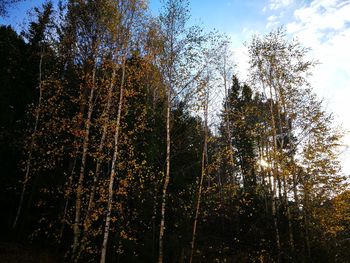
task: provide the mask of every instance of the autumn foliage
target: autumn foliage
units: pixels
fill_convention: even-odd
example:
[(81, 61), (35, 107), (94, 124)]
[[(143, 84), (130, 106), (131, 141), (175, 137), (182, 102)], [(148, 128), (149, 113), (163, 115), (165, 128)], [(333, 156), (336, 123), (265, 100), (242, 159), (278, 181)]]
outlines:
[(165, 0), (160, 17), (152, 17), (144, 0), (65, 1), (57, 8), (48, 3), (37, 9), (32, 21), (20, 36), (7, 26), (0, 26), (0, 70), (1, 94), (0, 131), (1, 191), (0, 196), (2, 241), (30, 244), (48, 252), (58, 262), (328, 262), (345, 262), (349, 261), (350, 207), (349, 189), (338, 160), (342, 131), (334, 126), (332, 116), (323, 109), (323, 104), (313, 93), (307, 78), (316, 62), (307, 60), (307, 50), (297, 41), (288, 39), (282, 27), (265, 36), (255, 36), (248, 45), (250, 70), (247, 83), (241, 82), (236, 75), (228, 38), (216, 32), (207, 33), (198, 27), (188, 27), (189, 9), (185, 0)]

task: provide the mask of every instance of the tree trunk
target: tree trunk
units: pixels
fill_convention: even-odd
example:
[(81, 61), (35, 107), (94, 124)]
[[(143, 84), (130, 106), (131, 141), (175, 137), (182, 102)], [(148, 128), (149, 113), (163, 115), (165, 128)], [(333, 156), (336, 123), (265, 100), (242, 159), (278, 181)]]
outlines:
[[(279, 263), (280, 261), (281, 252), (280, 243), (280, 238), (278, 224), (276, 209), (277, 205), (276, 204), (276, 199), (275, 190), (272, 197), (272, 212), (274, 225), (275, 231), (276, 246), (277, 250), (277, 262)], [(276, 181), (274, 184), (276, 185)]]
[(121, 116), (122, 109), (124, 96), (124, 85), (125, 77), (126, 57), (124, 56), (122, 60), (122, 77), (121, 79), (120, 90), (118, 108), (116, 124), (115, 130), (114, 141), (114, 150), (112, 162), (111, 167), (110, 180), (109, 178), (108, 200), (106, 217), (106, 221), (104, 231), (104, 235), (102, 244), (101, 255), (100, 263), (105, 263), (107, 250), (108, 241), (110, 226), (112, 207), (113, 201), (114, 191), (113, 191), (116, 174), (116, 162), (118, 153), (119, 139)]
[[(272, 129), (273, 143), (273, 156), (274, 164), (271, 163), (272, 167), (273, 174), (274, 180), (274, 190), (272, 194), (272, 211), (274, 223), (275, 232), (276, 236), (277, 260), (278, 263), (280, 262), (281, 251), (280, 244), (280, 239), (278, 223), (278, 201), (276, 201), (277, 197), (276, 184), (276, 180), (277, 178), (278, 190), (278, 196), (280, 200), (282, 196), (281, 189), (281, 184), (280, 175), (278, 170), (276, 166), (276, 162), (278, 161), (277, 152), (277, 146), (278, 148), (277, 139), (276, 123), (275, 119), (273, 103), (273, 95), (272, 88), (273, 86), (271, 82), (269, 86), (270, 94), (270, 109)], [(271, 80), (271, 75), (270, 78)]]
[(202, 156), (201, 173), (198, 192), (195, 215), (193, 226), (192, 238), (191, 245), (191, 251), (190, 258), (189, 262), (192, 263), (195, 245), (196, 233), (198, 220), (199, 216), (199, 212), (202, 192), (203, 180), (207, 170), (206, 168), (208, 164), (207, 161), (206, 154), (207, 156), (207, 149), (208, 129), (208, 99), (206, 94), (206, 96), (204, 108), (204, 113), (205, 131), (203, 148), (202, 152)]
[(311, 254), (310, 239), (309, 226), (310, 228), (309, 215), (309, 188), (308, 183), (306, 180), (304, 183), (304, 199), (303, 210), (304, 226), (305, 230), (304, 231), (306, 255), (305, 254), (306, 262), (309, 262), (311, 259)]
[(68, 183), (65, 190), (64, 197), (64, 201), (63, 212), (61, 216), (61, 227), (59, 232), (57, 249), (59, 248), (61, 243), (64, 231), (66, 218), (67, 214), (68, 207), (69, 203), (69, 197), (72, 191), (73, 181), (74, 174), (76, 163), (78, 151), (78, 148), (76, 151), (75, 157), (73, 162), (71, 161), (70, 160), (69, 170), (71, 171), (70, 175), (68, 179)]
[(158, 262), (161, 263), (163, 262), (163, 239), (165, 227), (165, 212), (166, 200), (167, 190), (170, 178), (170, 142), (171, 144), (170, 137), (170, 124), (171, 102), (171, 88), (172, 87), (168, 86), (167, 91), (167, 104), (166, 125), (166, 170), (163, 187), (162, 193), (161, 214), (160, 228), (159, 241), (159, 255)]
[(33, 148), (35, 143), (35, 139), (37, 131), (39, 120), (41, 108), (43, 92), (42, 87), (42, 67), (43, 55), (43, 51), (41, 51), (39, 65), (39, 94), (38, 103), (35, 115), (35, 121), (30, 144), (29, 149), (28, 157), (25, 171), (25, 177), (24, 179), (21, 193), (18, 207), (15, 218), (13, 224), (13, 228), (16, 228), (22, 209), (23, 205), (24, 197), (28, 183), (30, 178), (30, 174)]
[[(116, 72), (116, 68), (114, 67), (113, 69), (110, 86), (109, 86), (107, 102), (106, 109), (106, 114), (103, 126), (102, 134), (98, 150), (98, 152), (101, 156), (103, 153), (103, 149), (105, 142), (105, 141), (107, 134), (109, 119), (109, 113), (111, 105), (113, 94), (113, 90)], [(102, 162), (102, 158), (98, 156), (97, 161), (94, 177), (92, 189), (91, 188), (89, 199), (87, 211), (85, 219), (85, 221), (87, 221), (89, 217), (90, 213), (94, 206), (95, 193), (96, 189)]]
[[(284, 152), (283, 154), (284, 143), (283, 126), (281, 114), (281, 109), (277, 103), (277, 105), (278, 122), (280, 133), (281, 131), (282, 135), (281, 141), (279, 147), (279, 153), (278, 162), (280, 166), (282, 175), (283, 189), (283, 198), (286, 211), (287, 215), (289, 244), (292, 252), (294, 252), (294, 244), (293, 229), (292, 225), (291, 220), (290, 208), (287, 193), (287, 185), (285, 168), (284, 161)], [(280, 96), (285, 113), (286, 112), (284, 102), (282, 95), (280, 95)], [(276, 101), (278, 101), (277, 90), (275, 95)], [(279, 91), (280, 93), (280, 88)]]
[(98, 181), (101, 168), (103, 151), (104, 146), (108, 128), (109, 120), (109, 113), (112, 102), (114, 82), (115, 82), (116, 70), (115, 65), (112, 72), (111, 81), (108, 91), (107, 103), (105, 111), (105, 118), (102, 130), (102, 133), (99, 145), (98, 151), (99, 157), (98, 155), (92, 186), (90, 193), (88, 204), (83, 226), (84, 227), (83, 231), (83, 235), (81, 247), (78, 253), (77, 260), (81, 254), (85, 247), (86, 235), (91, 222), (90, 219), (91, 213), (95, 205), (95, 195)]
[(229, 148), (229, 158), (231, 169), (232, 182), (235, 184), (237, 184), (237, 180), (235, 175), (234, 174), (234, 159), (232, 147), (232, 139), (230, 123), (228, 108), (228, 103), (227, 99), (228, 97), (228, 93), (227, 82), (226, 73), (225, 73), (223, 78), (224, 80), (225, 98), (225, 110), (227, 115), (226, 126), (227, 133), (228, 139), (227, 143)]
[(88, 113), (86, 121), (84, 138), (82, 151), (83, 150), (79, 176), (76, 192), (75, 214), (75, 218), (73, 228), (74, 237), (73, 238), (72, 255), (72, 259), (76, 260), (76, 255), (79, 244), (80, 232), (80, 227), (82, 203), (83, 185), (87, 155), (88, 151), (91, 120), (92, 115), (94, 106), (94, 94), (96, 87), (95, 88), (96, 66), (96, 61), (94, 61), (94, 65), (92, 77), (92, 86), (90, 92), (88, 104)]
[[(269, 152), (268, 145), (267, 147), (267, 155), (269, 156), (271, 168), (270, 166), (269, 171), (271, 173), (269, 177), (271, 187), (272, 213), (273, 221), (275, 232), (275, 237), (277, 253), (277, 263), (281, 262), (280, 261), (281, 252), (280, 241), (280, 236), (279, 231), (277, 214), (278, 210), (278, 206), (276, 201), (277, 195), (276, 187), (277, 189), (276, 175), (275, 175), (278, 171), (276, 168), (276, 166), (272, 164), (272, 159), (275, 155), (275, 146), (273, 146), (273, 150), (274, 152), (272, 158)], [(274, 179), (272, 184), (271, 180), (271, 177)]]
[(284, 186), (283, 185), (284, 193), (284, 200), (286, 208), (287, 218), (288, 224), (289, 240), (289, 244), (292, 252), (294, 252), (294, 243), (293, 228), (291, 218), (290, 208), (287, 193), (287, 184), (286, 179), (284, 174), (283, 178), (283, 182)]

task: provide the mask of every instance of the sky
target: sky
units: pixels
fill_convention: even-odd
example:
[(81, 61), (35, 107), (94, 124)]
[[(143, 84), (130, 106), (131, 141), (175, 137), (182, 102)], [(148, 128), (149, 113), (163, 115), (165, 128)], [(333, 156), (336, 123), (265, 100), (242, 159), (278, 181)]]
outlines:
[[(215, 29), (230, 36), (232, 40), (232, 48), (237, 69), (236, 69), (242, 80), (247, 76), (248, 60), (245, 42), (249, 42), (253, 34), (265, 34), (277, 27), (284, 25), (290, 38), (296, 37), (306, 47), (311, 48), (308, 58), (317, 60), (321, 63), (315, 67), (309, 80), (314, 90), (323, 101), (327, 111), (334, 113), (335, 123), (341, 125), (346, 132), (341, 157), (343, 170), (346, 174), (350, 174), (350, 116), (350, 68), (350, 0), (189, 0), (191, 12), (190, 24), (199, 24), (209, 31)], [(22, 3), (18, 4), (11, 8), (8, 18), (0, 19), (0, 23), (11, 24), (15, 29), (20, 30), (25, 20), (27, 10), (41, 3), (41, 0), (27, 0)], [(161, 5), (160, 0), (150, 0), (149, 4), (153, 14), (157, 14)]]

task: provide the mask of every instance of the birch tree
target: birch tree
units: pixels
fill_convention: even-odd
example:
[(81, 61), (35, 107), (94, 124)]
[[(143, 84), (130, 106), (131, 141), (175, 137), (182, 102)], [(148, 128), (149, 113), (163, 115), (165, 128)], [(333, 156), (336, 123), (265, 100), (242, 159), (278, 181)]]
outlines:
[[(305, 59), (307, 49), (303, 48), (296, 40), (289, 42), (286, 38), (284, 30), (280, 27), (263, 38), (258, 37), (254, 37), (249, 47), (251, 77), (252, 82), (256, 84), (270, 101), (270, 111), (272, 148), (271, 150), (273, 162), (272, 167), (272, 171), (277, 183), (278, 196), (281, 200), (281, 192), (284, 188), (284, 201), (288, 218), (289, 232), (289, 241), (291, 249), (293, 249), (293, 230), (291, 224), (290, 211), (288, 203), (286, 179), (284, 174), (286, 154), (284, 151), (284, 144), (286, 121), (293, 122), (301, 115), (297, 113), (299, 103), (304, 93), (304, 87), (308, 85), (306, 77), (315, 63)], [(276, 239), (278, 261), (280, 261), (280, 246), (278, 230), (278, 224), (275, 223)], [(277, 202), (274, 202), (273, 211), (278, 210)]]
[(132, 32), (135, 24), (136, 17), (140, 15), (140, 11), (145, 8), (144, 1), (131, 0), (133, 1), (125, 2), (121, 1), (119, 4), (119, 8), (123, 11), (120, 20), (121, 25), (120, 28), (121, 29), (118, 33), (122, 35), (122, 39), (120, 41), (120, 45), (114, 54), (114, 56), (118, 56), (118, 52), (121, 52), (121, 77), (119, 89), (119, 97), (118, 108), (115, 126), (114, 137), (114, 144), (113, 155), (111, 163), (111, 169), (109, 181), (108, 195), (108, 199), (106, 217), (103, 240), (102, 245), (101, 254), (101, 258), (100, 262), (103, 263), (106, 261), (106, 257), (108, 240), (110, 228), (112, 205), (114, 193), (114, 183), (116, 176), (116, 168), (119, 146), (119, 137), (123, 104), (124, 99), (125, 71), (127, 55), (131, 54), (130, 53), (130, 45), (132, 38)]
[[(203, 128), (204, 129), (201, 165), (198, 188), (196, 199), (192, 232), (191, 251), (189, 260), (192, 262), (194, 257), (195, 244), (197, 232), (197, 226), (199, 222), (200, 210), (204, 179), (208, 176), (209, 163), (208, 148), (208, 144), (210, 132), (209, 127), (209, 123), (212, 113), (210, 113), (211, 103), (215, 103), (215, 96), (211, 94), (215, 89), (220, 75), (223, 79), (225, 89), (228, 85), (227, 76), (229, 70), (230, 72), (230, 67), (227, 62), (229, 58), (227, 51), (229, 43), (225, 37), (215, 32), (211, 32), (203, 37), (203, 42), (201, 42), (200, 49), (197, 60), (197, 67), (204, 70), (199, 70), (196, 76), (196, 81), (197, 85), (196, 94), (194, 95), (195, 105), (202, 112)], [(230, 161), (233, 155), (229, 153), (230, 157)], [(220, 193), (222, 192), (222, 184), (221, 186)], [(218, 53), (220, 57), (218, 60)]]
[(78, 180), (76, 186), (75, 212), (73, 228), (74, 235), (72, 249), (72, 259), (76, 261), (81, 232), (81, 216), (83, 208), (82, 200), (84, 191), (84, 184), (86, 173), (86, 164), (89, 153), (90, 134), (92, 122), (92, 115), (94, 110), (95, 94), (98, 87), (97, 73), (98, 61), (101, 55), (101, 50), (102, 36), (104, 28), (101, 22), (103, 21), (102, 11), (104, 10), (103, 5), (97, 1), (92, 1), (88, 3), (81, 1), (78, 6), (75, 2), (68, 2), (68, 23), (72, 23), (71, 28), (74, 29), (75, 52), (74, 56), (80, 67), (81, 72), (80, 93), (82, 99), (81, 103), (86, 104), (86, 108), (81, 108), (80, 116), (82, 117), (82, 135), (80, 139), (82, 143), (81, 146), (81, 160), (79, 169)]
[(160, 67), (165, 80), (167, 102), (166, 111), (166, 166), (163, 180), (161, 207), (161, 214), (159, 236), (159, 249), (158, 262), (162, 263), (164, 259), (164, 242), (163, 240), (165, 228), (165, 216), (167, 192), (170, 178), (170, 169), (171, 155), (170, 157), (171, 139), (170, 129), (171, 121), (171, 112), (174, 95), (178, 91), (180, 82), (179, 78), (183, 78), (180, 73), (179, 67), (182, 59), (180, 54), (183, 54), (184, 43), (185, 25), (188, 18), (188, 2), (184, 0), (167, 0), (162, 13), (160, 16), (160, 28), (163, 39), (162, 48), (163, 46), (163, 53), (160, 58)]
[[(316, 131), (314, 125), (318, 125), (317, 117), (313, 115), (311, 108), (318, 107), (318, 116), (323, 115), (319, 105), (312, 95), (312, 91), (308, 79), (312, 69), (317, 63), (306, 58), (308, 49), (304, 48), (297, 40), (288, 40), (282, 27), (261, 38), (255, 36), (249, 46), (251, 80), (269, 101), (270, 125), (269, 140), (272, 144), (269, 148), (271, 171), (277, 184), (273, 189), (272, 196), (278, 195), (278, 199), (272, 198), (273, 202), (272, 209), (276, 221), (276, 213), (284, 206), (288, 224), (288, 243), (293, 254), (294, 248), (294, 228), (292, 224), (291, 210), (288, 193), (289, 186), (288, 182), (292, 181), (292, 187), (297, 208), (299, 210), (298, 188), (296, 177), (297, 170), (289, 170), (288, 163), (302, 163), (299, 157), (295, 158), (295, 153), (301, 153), (304, 145), (321, 145), (326, 143), (311, 144), (310, 137)], [(277, 255), (277, 261), (281, 260), (281, 250), (278, 221), (275, 223)], [(309, 250), (309, 233), (305, 232), (307, 250)], [(309, 171), (302, 174), (305, 179), (309, 177), (314, 173)], [(305, 225), (309, 225), (307, 217), (304, 210)], [(321, 154), (321, 150), (314, 149), (314, 154)], [(331, 171), (324, 172), (334, 179)], [(309, 125), (305, 125), (304, 121), (310, 119)], [(305, 191), (305, 197), (309, 196), (309, 191)], [(301, 166), (309, 167), (310, 164)]]

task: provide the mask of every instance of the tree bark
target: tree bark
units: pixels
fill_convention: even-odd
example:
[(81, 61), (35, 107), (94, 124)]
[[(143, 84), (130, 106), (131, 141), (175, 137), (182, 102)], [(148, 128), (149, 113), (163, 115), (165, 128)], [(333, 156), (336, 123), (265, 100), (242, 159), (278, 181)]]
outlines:
[(203, 183), (204, 178), (206, 174), (207, 168), (206, 170), (207, 164), (208, 166), (206, 155), (207, 155), (207, 151), (208, 129), (208, 98), (206, 94), (204, 109), (204, 114), (205, 130), (203, 147), (202, 154), (201, 173), (198, 191), (198, 195), (197, 199), (195, 215), (193, 226), (192, 238), (191, 245), (191, 251), (190, 258), (189, 262), (192, 263), (193, 259), (195, 245), (196, 233), (199, 215), (199, 213), (201, 198)]
[(74, 235), (73, 239), (72, 254), (72, 259), (76, 260), (76, 255), (79, 244), (80, 232), (81, 215), (82, 203), (83, 185), (85, 173), (85, 169), (88, 150), (89, 142), (89, 136), (90, 132), (91, 120), (92, 115), (94, 106), (94, 93), (96, 88), (95, 84), (96, 72), (96, 61), (94, 61), (93, 71), (92, 76), (92, 86), (90, 92), (88, 104), (88, 112), (86, 121), (84, 138), (82, 151), (83, 150), (79, 176), (76, 192), (75, 215), (73, 230)]
[(116, 175), (116, 163), (118, 154), (119, 138), (120, 126), (122, 109), (124, 96), (125, 67), (126, 59), (125, 55), (122, 59), (122, 77), (121, 79), (120, 90), (118, 108), (116, 124), (115, 130), (114, 141), (114, 150), (113, 157), (111, 165), (111, 170), (109, 182), (108, 195), (108, 200), (106, 217), (106, 221), (104, 231), (104, 235), (102, 244), (101, 255), (100, 263), (105, 263), (107, 250), (109, 233), (110, 227), (111, 215), (113, 202), (114, 190), (114, 183)]
[[(113, 69), (110, 86), (109, 86), (107, 102), (106, 109), (106, 114), (103, 126), (102, 134), (99, 145), (98, 152), (101, 156), (103, 153), (103, 149), (105, 142), (106, 137), (107, 135), (107, 131), (109, 119), (109, 113), (111, 105), (113, 94), (113, 90), (116, 72), (116, 68), (114, 66)], [(97, 160), (94, 177), (92, 189), (91, 188), (89, 199), (87, 211), (85, 219), (85, 221), (87, 221), (89, 217), (90, 213), (94, 206), (95, 194), (97, 183), (98, 180), (102, 162), (102, 158), (98, 157)]]
[(85, 247), (86, 236), (87, 234), (88, 228), (91, 222), (90, 218), (92, 210), (94, 209), (95, 203), (95, 195), (98, 181), (102, 163), (103, 148), (105, 144), (105, 141), (107, 134), (109, 119), (109, 113), (111, 105), (113, 94), (113, 90), (116, 74), (116, 68), (114, 65), (113, 68), (110, 85), (109, 86), (107, 98), (107, 103), (105, 111), (105, 118), (102, 130), (102, 133), (99, 145), (98, 151), (99, 157), (98, 155), (92, 186), (90, 193), (88, 204), (83, 226), (84, 227), (83, 232), (82, 244), (78, 253), (77, 260)]
[(165, 214), (166, 198), (168, 186), (170, 178), (170, 143), (171, 145), (170, 136), (170, 124), (171, 102), (171, 88), (172, 87), (168, 86), (167, 91), (167, 104), (166, 125), (166, 170), (163, 187), (162, 194), (161, 215), (160, 227), (159, 242), (159, 255), (158, 262), (161, 263), (163, 262), (163, 239), (165, 227)]
[[(281, 186), (279, 173), (277, 168), (276, 165), (271, 163), (274, 180), (274, 185), (272, 195), (272, 212), (273, 218), (276, 237), (277, 258), (277, 262), (279, 263), (280, 261), (280, 256), (281, 252), (280, 245), (280, 238), (278, 224), (277, 215), (278, 207), (276, 199), (277, 199), (276, 182), (277, 178), (279, 197), (281, 197)], [(277, 160), (277, 143), (276, 124), (274, 115), (273, 104), (273, 99), (272, 88), (271, 83), (269, 87), (270, 89), (270, 110), (271, 118), (273, 142), (273, 156), (272, 156), (275, 163)]]

